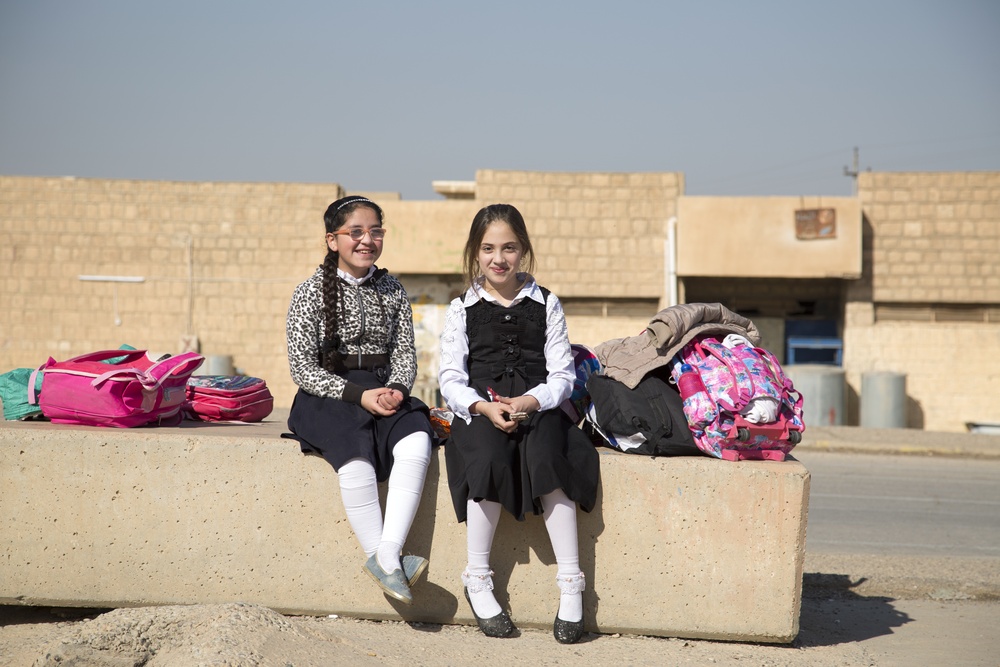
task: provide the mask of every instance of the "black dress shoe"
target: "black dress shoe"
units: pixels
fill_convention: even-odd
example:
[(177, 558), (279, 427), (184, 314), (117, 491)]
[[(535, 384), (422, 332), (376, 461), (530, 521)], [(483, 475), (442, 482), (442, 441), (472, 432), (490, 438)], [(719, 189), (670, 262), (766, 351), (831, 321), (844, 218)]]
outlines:
[(480, 630), (488, 637), (499, 638), (505, 638), (510, 636), (516, 628), (508, 614), (503, 610), (498, 614), (493, 617), (486, 619), (480, 618), (476, 612), (471, 602), (467, 588), (464, 588), (465, 597), (469, 603)]
[(553, 634), (556, 640), (563, 644), (573, 644), (578, 642), (582, 636), (584, 631), (584, 624), (583, 620), (572, 622), (561, 619), (557, 615), (554, 622), (553, 629)]

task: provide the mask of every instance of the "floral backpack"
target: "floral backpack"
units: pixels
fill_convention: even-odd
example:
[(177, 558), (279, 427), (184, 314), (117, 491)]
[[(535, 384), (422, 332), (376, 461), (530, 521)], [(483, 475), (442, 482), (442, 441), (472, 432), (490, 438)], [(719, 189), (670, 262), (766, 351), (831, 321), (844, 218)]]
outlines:
[(687, 344), (670, 362), (671, 379), (676, 383), (682, 399), (685, 416), (698, 448), (715, 457), (729, 460), (752, 459), (784, 460), (785, 456), (800, 440), (805, 427), (802, 420), (802, 396), (795, 389), (772, 354), (763, 348), (753, 346), (745, 337), (730, 334), (721, 341), (711, 336), (699, 337)]
[(588, 379), (593, 375), (602, 372), (601, 364), (595, 352), (590, 348), (581, 344), (571, 344), (571, 351), (573, 355), (576, 376), (572, 393), (560, 406), (575, 423), (579, 423), (587, 413), (592, 401), (587, 385)]

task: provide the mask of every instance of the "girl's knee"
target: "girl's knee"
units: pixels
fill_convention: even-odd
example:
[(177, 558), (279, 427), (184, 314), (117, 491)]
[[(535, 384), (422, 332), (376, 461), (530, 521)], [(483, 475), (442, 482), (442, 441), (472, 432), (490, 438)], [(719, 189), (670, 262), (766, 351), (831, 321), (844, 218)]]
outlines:
[(431, 441), (429, 435), (423, 432), (417, 432), (409, 435), (401, 439), (393, 448), (393, 458), (397, 460), (404, 459), (423, 461), (429, 461), (431, 452)]

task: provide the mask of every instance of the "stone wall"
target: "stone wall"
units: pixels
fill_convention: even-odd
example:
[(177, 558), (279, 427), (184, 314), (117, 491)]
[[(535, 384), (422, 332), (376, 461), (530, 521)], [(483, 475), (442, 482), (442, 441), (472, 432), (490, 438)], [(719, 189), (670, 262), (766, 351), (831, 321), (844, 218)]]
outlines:
[[(0, 275), (4, 308), (0, 309), (0, 369), (40, 365), (50, 356), (60, 359), (124, 344), (167, 353), (181, 352), (196, 337), (203, 355), (232, 355), (239, 370), (268, 379), (280, 400), (292, 394), (284, 348), (284, 320), (291, 291), (323, 259), (322, 211), (344, 191), (336, 184), (158, 182), (91, 179), (0, 177)], [(81, 281), (80, 276), (142, 278), (142, 282)]]
[(852, 423), (856, 423), (865, 398), (860, 395), (863, 372), (890, 371), (906, 374), (907, 426), (929, 430), (965, 431), (967, 422), (1000, 422), (1000, 318), (1000, 173), (994, 172), (975, 173), (860, 173), (857, 183), (865, 217), (864, 278), (848, 284), (844, 324), (844, 365), (850, 390)]
[(678, 173), (586, 173), (479, 170), (476, 176), (476, 199), (483, 204), (505, 202), (516, 205), (526, 219), (538, 259), (538, 280), (561, 297), (649, 297), (659, 299), (664, 293), (664, 259), (667, 221), (677, 212), (677, 199), (683, 192), (683, 175)]
[[(169, 354), (196, 347), (205, 355), (231, 356), (237, 370), (267, 379), (279, 407), (289, 406), (295, 390), (287, 369), (284, 327), (288, 301), (295, 286), (310, 275), (324, 258), (322, 213), (330, 202), (346, 193), (338, 184), (156, 182), (146, 181), (0, 176), (0, 294), (6, 307), (0, 309), (0, 370), (38, 366), (51, 356), (59, 360), (124, 344)], [(605, 299), (625, 295), (646, 297), (650, 311), (633, 317), (585, 316), (569, 318), (573, 340), (590, 344), (639, 331), (656, 309), (663, 278), (663, 217), (672, 214), (682, 181), (679, 174), (565, 174), (483, 171), (476, 201), (403, 201), (389, 192), (373, 195), (384, 207), (389, 234), (381, 264), (400, 276), (413, 301), (421, 366), (416, 392), (428, 400), (435, 399), (438, 337), (447, 303), (460, 291), (461, 253), (472, 217), (483, 204), (507, 200), (521, 208), (529, 224), (539, 260), (539, 280), (562, 296)]]
[(974, 173), (863, 173), (858, 176), (859, 195), (867, 219), (873, 231), (872, 258), (872, 298), (876, 302), (943, 303), (1000, 303), (1000, 191), (1000, 172)]
[[(288, 407), (295, 390), (287, 370), (284, 323), (290, 292), (323, 261), (322, 211), (345, 191), (337, 184), (153, 182), (144, 181), (0, 176), (0, 363), (0, 372), (124, 344), (175, 354), (196, 342), (203, 355), (232, 355), (236, 369), (268, 379), (279, 407)], [(738, 288), (724, 277), (681, 277), (681, 301), (727, 301), (779, 322), (798, 303), (819, 303), (822, 315), (842, 323), (850, 424), (858, 423), (862, 373), (885, 369), (907, 374), (908, 427), (962, 432), (966, 422), (1000, 422), (1000, 349), (1000, 172), (984, 173), (862, 173), (857, 180), (863, 214), (861, 279), (777, 277), (748, 271)], [(436, 398), (437, 341), (446, 305), (463, 287), (459, 278), (461, 250), (473, 215), (484, 204), (505, 201), (517, 205), (527, 220), (538, 257), (537, 279), (564, 299), (572, 341), (589, 345), (638, 333), (668, 297), (667, 224), (682, 212), (682, 173), (562, 173), (484, 170), (477, 172), (475, 199), (407, 202), (392, 193), (372, 194), (384, 206), (389, 235), (381, 264), (400, 276), (414, 304), (421, 368), (417, 392), (429, 400)], [(143, 279), (139, 282), (81, 281), (80, 276)], [(964, 363), (963, 352), (976, 362)]]

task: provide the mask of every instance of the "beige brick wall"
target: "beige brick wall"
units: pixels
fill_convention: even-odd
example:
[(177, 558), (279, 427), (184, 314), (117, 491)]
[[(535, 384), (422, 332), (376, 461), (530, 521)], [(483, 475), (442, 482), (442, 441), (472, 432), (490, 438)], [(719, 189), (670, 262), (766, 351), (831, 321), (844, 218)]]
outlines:
[(872, 228), (873, 300), (877, 302), (962, 303), (1000, 303), (1000, 192), (1000, 172), (969, 172), (965, 173), (863, 173), (858, 176), (858, 189), (864, 212)]
[(677, 199), (683, 192), (683, 175), (679, 173), (589, 173), (480, 170), (476, 176), (476, 200), (482, 204), (503, 202), (516, 205), (526, 219), (538, 260), (537, 279), (559, 296), (660, 297), (664, 294), (664, 267), (666, 223), (677, 211)]
[(907, 426), (929, 430), (966, 431), (965, 422), (1000, 422), (1000, 319), (996, 315), (1000, 294), (1000, 172), (973, 173), (862, 173), (857, 180), (866, 221), (864, 278), (848, 286), (845, 315), (844, 350), (852, 422), (856, 424), (864, 397), (860, 395), (863, 372), (892, 371), (907, 374)]
[[(864, 398), (861, 394), (863, 372), (892, 371), (906, 374), (906, 423), (908, 427), (936, 431), (965, 432), (967, 422), (983, 422), (1000, 423), (1000, 410), (997, 399), (1000, 394), (1000, 324), (897, 322), (883, 322), (867, 326), (854, 324), (845, 327), (844, 344), (845, 366), (850, 399), (849, 412), (852, 424), (858, 422)], [(861, 310), (851, 319), (866, 320), (864, 305), (851, 305), (848, 311)]]
[[(50, 356), (61, 360), (87, 352), (127, 344), (160, 352), (179, 353), (186, 335), (196, 335), (203, 355), (231, 355), (238, 370), (266, 378), (279, 406), (288, 406), (295, 391), (287, 369), (283, 323), (293, 287), (311, 274), (324, 256), (322, 212), (345, 191), (337, 184), (155, 182), (147, 181), (0, 176), (0, 348), (0, 371), (40, 365)], [(414, 303), (421, 368), (417, 392), (430, 399), (436, 387), (437, 341), (446, 304), (462, 287), (456, 277), (467, 230), (476, 211), (487, 202), (512, 201), (527, 217), (540, 261), (539, 279), (561, 296), (661, 296), (663, 221), (673, 213), (682, 182), (679, 174), (555, 174), (485, 171), (476, 201), (406, 202), (391, 193), (370, 193), (383, 207), (390, 232), (381, 264), (401, 276)], [(569, 320), (575, 341), (591, 344), (639, 330), (649, 318), (583, 317)], [(143, 277), (140, 283), (82, 282), (79, 275)]]
[[(186, 334), (197, 335), (204, 355), (232, 355), (239, 370), (268, 379), (279, 406), (288, 406), (294, 392), (285, 361), (284, 321), (291, 290), (323, 261), (322, 211), (344, 191), (338, 184), (198, 183), (0, 176), (0, 372), (127, 343), (161, 352), (178, 352)], [(861, 373), (875, 369), (907, 373), (910, 427), (962, 431), (966, 421), (1000, 421), (1000, 367), (1000, 289), (997, 257), (1000, 249), (1000, 173), (896, 174), (861, 173), (858, 192), (864, 209), (862, 279), (844, 281), (844, 363), (852, 399), (850, 423), (857, 423)], [(639, 332), (664, 298), (665, 221), (677, 214), (684, 183), (682, 174), (553, 173), (485, 170), (478, 172), (475, 201), (405, 202), (390, 193), (374, 195), (385, 207), (390, 234), (382, 264), (401, 277), (414, 302), (421, 370), (419, 391), (430, 398), (435, 388), (437, 338), (446, 302), (463, 287), (455, 274), (468, 225), (480, 205), (503, 201), (518, 205), (527, 219), (539, 259), (538, 279), (565, 300), (648, 300), (650, 313), (594, 315), (585, 307), (568, 317), (571, 341), (590, 345)], [(753, 303), (762, 316), (780, 317), (784, 300), (836, 293), (833, 283), (760, 278), (742, 282), (739, 303)], [(716, 278), (691, 279), (692, 300), (712, 300), (727, 293)], [(142, 276), (142, 283), (81, 282), (79, 275)]]
[[(150, 182), (145, 181), (50, 178), (0, 177), (0, 343), (0, 370), (38, 365), (51, 356), (61, 360), (98, 349), (115, 348), (124, 343), (161, 352), (179, 353), (183, 335), (196, 334), (205, 355), (232, 355), (238, 369), (266, 378), (279, 401), (288, 403), (293, 392), (285, 357), (284, 322), (291, 290), (323, 260), (322, 212), (343, 191), (338, 184)], [(79, 275), (142, 276), (142, 283), (80, 282)]]

